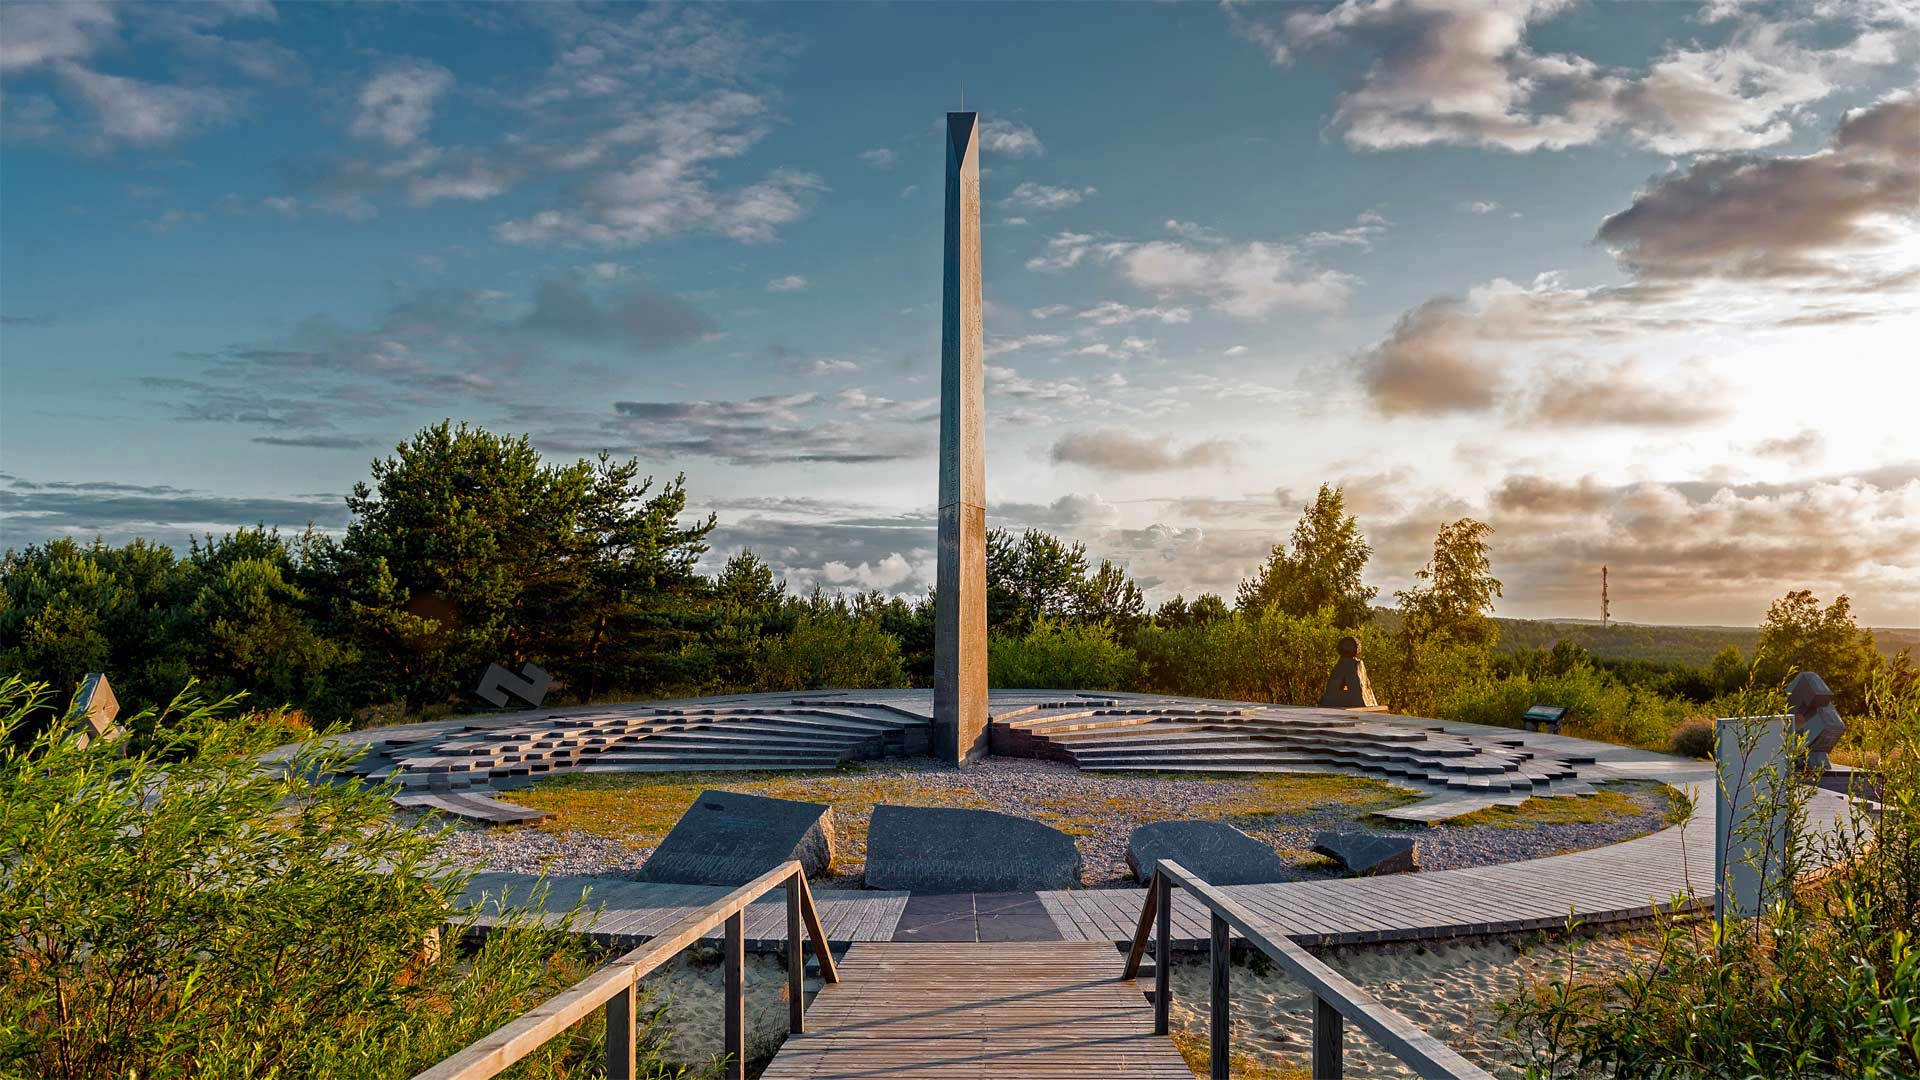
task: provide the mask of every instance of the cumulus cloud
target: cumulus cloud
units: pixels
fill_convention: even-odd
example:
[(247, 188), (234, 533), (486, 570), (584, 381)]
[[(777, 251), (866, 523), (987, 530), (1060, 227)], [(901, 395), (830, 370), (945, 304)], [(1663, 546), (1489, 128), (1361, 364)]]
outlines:
[(892, 166), (896, 160), (896, 154), (893, 150), (886, 148), (874, 148), (861, 152), (858, 156), (863, 163), (871, 167), (884, 169)]
[(1118, 430), (1065, 433), (1054, 444), (1049, 455), (1055, 464), (1072, 464), (1110, 473), (1135, 474), (1232, 464), (1237, 455), (1235, 445), (1225, 440), (1202, 440), (1180, 446), (1169, 436), (1137, 435)]
[(1807, 587), (1828, 598), (1844, 590), (1863, 602), (1865, 618), (1911, 622), (1898, 614), (1920, 609), (1920, 468), (1910, 463), (1892, 470), (1763, 485), (1655, 481), (1611, 486), (1586, 476), (1574, 482), (1529, 475), (1508, 477), (1491, 496), (1496, 571), (1506, 584), (1509, 600), (1522, 597), (1534, 612), (1573, 613), (1590, 609), (1600, 564), (1609, 566), (1615, 616), (1650, 621), (1757, 621), (1769, 601), (1791, 588)]
[(1805, 465), (1817, 460), (1825, 451), (1825, 439), (1819, 432), (1812, 429), (1804, 429), (1797, 433), (1764, 439), (1753, 445), (1752, 452), (1760, 456), (1778, 459)]
[(1011, 157), (1037, 156), (1045, 152), (1042, 143), (1031, 128), (1016, 121), (988, 118), (980, 124), (980, 145), (986, 151)]
[(1331, 310), (1344, 306), (1354, 280), (1348, 275), (1311, 266), (1291, 245), (1256, 241), (1241, 243), (1218, 240), (1160, 240), (1137, 242), (1104, 239), (1088, 234), (1062, 232), (1049, 239), (1042, 253), (1028, 260), (1027, 268), (1038, 271), (1063, 271), (1089, 262), (1113, 266), (1127, 282), (1164, 300), (1193, 298), (1224, 314), (1245, 319), (1261, 318), (1282, 307)]
[(1428, 301), (1401, 317), (1386, 338), (1361, 357), (1361, 381), (1373, 405), (1385, 415), (1441, 415), (1449, 413), (1483, 411), (1494, 406), (1505, 383), (1497, 367), (1478, 351), (1476, 321), (1459, 300), (1443, 298)]
[(1801, 18), (1741, 17), (1722, 45), (1672, 45), (1640, 71), (1606, 66), (1571, 52), (1540, 52), (1531, 35), (1575, 6), (1567, 0), (1518, 0), (1508, 3), (1466, 3), (1455, 0), (1348, 0), (1327, 9), (1227, 7), (1232, 26), (1278, 64), (1292, 63), (1299, 54), (1357, 48), (1372, 58), (1364, 73), (1339, 97), (1332, 123), (1351, 144), (1373, 150), (1451, 142), (1523, 152), (1590, 144), (1615, 132), (1659, 153), (1748, 150), (1788, 139), (1796, 111), (1835, 92), (1838, 73), (1889, 63), (1912, 50), (1912, 29), (1895, 13), (1863, 7), (1848, 13), (1857, 23), (1843, 40), (1821, 48), (1800, 43), (1801, 38), (1834, 37)]
[(991, 357), (1035, 347), (1054, 347), (1066, 344), (1069, 340), (1065, 336), (1054, 334), (1029, 334), (1009, 337), (988, 338), (983, 350), (986, 356)]
[(767, 290), (773, 292), (794, 292), (806, 290), (810, 282), (805, 276), (797, 274), (790, 274), (772, 279), (766, 285)]
[(1005, 205), (1026, 209), (1043, 211), (1063, 209), (1077, 205), (1086, 198), (1097, 193), (1097, 189), (1091, 186), (1077, 189), (1051, 186), (1028, 181), (1018, 184), (1010, 194), (1001, 201)]
[(1846, 115), (1828, 148), (1805, 156), (1758, 157), (1745, 154), (1708, 158), (1654, 180), (1625, 209), (1605, 219), (1597, 235), (1627, 270), (1651, 278), (1722, 276), (1730, 278), (1853, 277), (1862, 260), (1887, 256), (1909, 270), (1920, 263), (1914, 252), (1920, 241), (1920, 96), (1908, 92)]
[(1725, 387), (1676, 379), (1653, 380), (1635, 364), (1619, 363), (1605, 369), (1552, 372), (1542, 378), (1530, 408), (1530, 422), (1549, 427), (1630, 426), (1661, 428), (1690, 427), (1728, 415)]
[(431, 125), (435, 101), (453, 86), (453, 75), (443, 67), (424, 60), (404, 60), (392, 64), (370, 78), (363, 86), (357, 98), (358, 110), (350, 126), (351, 133), (357, 137), (378, 140), (393, 148), (405, 148), (420, 139)]

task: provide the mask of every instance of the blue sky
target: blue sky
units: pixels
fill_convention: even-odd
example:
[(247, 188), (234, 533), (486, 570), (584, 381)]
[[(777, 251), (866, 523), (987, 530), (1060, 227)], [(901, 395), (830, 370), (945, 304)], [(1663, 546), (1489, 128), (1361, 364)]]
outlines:
[(1234, 589), (1322, 481), (1342, 483), (1376, 549), (1370, 580), (1404, 587), (1440, 522), (1469, 513), (1493, 523), (1504, 614), (1593, 616), (1600, 565), (1611, 566), (1615, 615), (1632, 620), (1752, 623), (1788, 588), (1851, 593), (1862, 616), (1884, 625), (1920, 623), (1920, 438), (1912, 427), (1920, 286), (1920, 11), (1912, 4), (1626, 4), (1504, 3), (751, 6), (7, 4), (0, 25), (0, 545), (65, 535), (182, 537), (247, 523), (341, 525), (343, 492), (398, 440), (442, 416), (529, 435), (550, 455), (637, 454), (658, 474), (687, 473), (694, 506), (720, 514), (714, 556), (751, 545), (797, 585), (920, 593), (931, 579), (943, 112), (962, 103), (983, 113), (991, 522), (1062, 532), (1127, 565), (1155, 596)]

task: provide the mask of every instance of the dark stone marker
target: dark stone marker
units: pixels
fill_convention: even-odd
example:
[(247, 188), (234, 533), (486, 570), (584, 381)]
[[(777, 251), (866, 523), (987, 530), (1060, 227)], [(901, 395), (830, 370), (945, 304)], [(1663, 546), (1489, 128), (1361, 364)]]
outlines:
[(1315, 835), (1312, 850), (1338, 860), (1351, 874), (1383, 874), (1413, 871), (1419, 869), (1415, 840), (1409, 837), (1397, 837), (1348, 832), (1322, 832)]
[(1289, 881), (1297, 877), (1280, 857), (1264, 843), (1224, 823), (1207, 821), (1171, 821), (1146, 824), (1130, 833), (1126, 861), (1142, 884), (1148, 882), (1159, 859), (1174, 861), (1213, 885), (1236, 885)]
[(990, 811), (881, 805), (874, 807), (869, 827), (865, 878), (868, 887), (936, 893), (1003, 892), (1072, 888), (1080, 886), (1081, 857), (1072, 837), (1038, 822)]
[(1320, 707), (1361, 710), (1381, 710), (1370, 684), (1363, 661), (1360, 657), (1361, 647), (1359, 639), (1351, 635), (1340, 639), (1337, 645), (1340, 657), (1331, 674), (1319, 702)]
[(741, 885), (789, 859), (799, 859), (810, 879), (825, 872), (832, 861), (834, 839), (831, 806), (731, 792), (710, 790), (702, 792), (643, 866), (638, 877), (642, 881), (710, 885)]

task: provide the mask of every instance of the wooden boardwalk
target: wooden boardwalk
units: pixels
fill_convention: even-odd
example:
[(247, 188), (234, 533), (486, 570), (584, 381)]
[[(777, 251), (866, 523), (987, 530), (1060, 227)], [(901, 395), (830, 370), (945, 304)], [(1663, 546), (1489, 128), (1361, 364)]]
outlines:
[(1168, 1037), (1153, 1035), (1153, 1016), (1139, 983), (1120, 980), (1124, 957), (1108, 943), (865, 943), (853, 946), (839, 965), (841, 982), (823, 988), (806, 1013), (807, 1034), (789, 1037), (763, 1076), (763, 1080), (867, 1078), (1150, 1078), (1192, 1080), (1192, 1073)]

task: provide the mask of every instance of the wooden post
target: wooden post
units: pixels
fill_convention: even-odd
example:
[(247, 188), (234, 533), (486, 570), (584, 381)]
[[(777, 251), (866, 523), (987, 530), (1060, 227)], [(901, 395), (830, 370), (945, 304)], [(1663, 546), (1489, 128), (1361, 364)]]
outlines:
[(1211, 925), (1211, 1063), (1210, 1074), (1213, 1080), (1229, 1080), (1230, 1017), (1230, 969), (1231, 953), (1230, 926), (1222, 915), (1213, 913)]
[(1153, 883), (1156, 896), (1155, 931), (1156, 936), (1155, 955), (1155, 989), (1154, 996), (1155, 1034), (1164, 1036), (1169, 1033), (1171, 950), (1170, 937), (1170, 918), (1173, 899), (1171, 878), (1162, 873), (1156, 873)]
[(633, 1080), (636, 1074), (636, 1039), (637, 985), (630, 982), (623, 992), (619, 992), (607, 1000), (605, 1007), (605, 1069), (607, 1080)]
[(1340, 1012), (1331, 1004), (1315, 993), (1314, 1000), (1312, 1065), (1311, 1075), (1314, 1080), (1340, 1080), (1343, 1076), (1343, 1019)]
[(800, 1034), (804, 1032), (804, 964), (801, 909), (802, 903), (802, 874), (796, 873), (787, 885), (786, 911), (789, 1011), (789, 1034)]
[(839, 979), (828, 939), (818, 910), (810, 891), (810, 887), (802, 876), (800, 880), (800, 890), (803, 897), (802, 915), (822, 974), (823, 981), (827, 983), (837, 983)]
[(745, 1080), (744, 984), (744, 911), (737, 911), (725, 920), (724, 963), (724, 1051), (727, 1056), (726, 1075), (730, 1080)]

